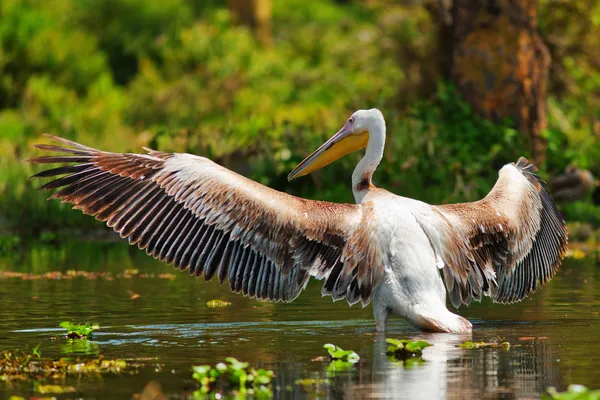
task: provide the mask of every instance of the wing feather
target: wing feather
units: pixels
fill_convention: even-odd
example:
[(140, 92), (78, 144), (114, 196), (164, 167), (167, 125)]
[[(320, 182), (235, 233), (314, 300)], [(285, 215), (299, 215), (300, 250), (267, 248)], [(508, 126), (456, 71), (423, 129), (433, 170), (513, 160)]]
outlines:
[(517, 163), (508, 164), (501, 169), (497, 183), (485, 198), (477, 202), (434, 206), (418, 218), (433, 247), (443, 262), (444, 281), (453, 305), (468, 304), (472, 299), (481, 300), (481, 294), (490, 295), (495, 302), (508, 303), (519, 301), (551, 279), (558, 269), (567, 249), (567, 232), (565, 224), (541, 178), (535, 174), (537, 168), (522, 157)]
[(306, 200), (270, 189), (224, 168), (205, 158), (186, 154), (173, 154), (149, 150), (147, 154), (114, 153), (104, 152), (61, 138), (48, 135), (57, 145), (37, 144), (39, 149), (60, 154), (33, 158), (29, 161), (35, 163), (61, 163), (68, 164), (40, 172), (33, 177), (54, 179), (41, 188), (58, 190), (50, 197), (73, 203), (74, 207), (103, 221), (122, 237), (154, 257), (208, 280), (217, 275), (220, 284), (228, 279), (232, 291), (258, 298), (276, 301), (291, 301), (302, 291), (311, 276), (324, 280), (322, 292), (336, 299), (346, 297), (351, 304), (361, 301), (363, 305), (369, 304), (374, 290), (382, 279), (384, 270), (380, 248), (370, 235), (375, 219), (371, 203), (355, 205)]

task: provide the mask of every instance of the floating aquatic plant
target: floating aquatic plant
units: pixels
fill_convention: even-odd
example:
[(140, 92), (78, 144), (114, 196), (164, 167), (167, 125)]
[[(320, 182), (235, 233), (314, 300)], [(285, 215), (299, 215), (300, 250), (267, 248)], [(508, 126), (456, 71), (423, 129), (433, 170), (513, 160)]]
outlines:
[[(328, 375), (332, 376), (341, 371), (346, 371), (352, 368), (352, 366), (360, 360), (360, 358), (358, 354), (352, 350), (345, 350), (338, 346), (331, 344), (325, 344), (323, 347), (328, 350), (330, 361), (327, 367)], [(324, 359), (322, 356), (316, 359)]]
[(301, 386), (306, 391), (315, 391), (316, 388), (321, 385), (330, 383), (330, 380), (326, 378), (306, 378), (302, 379), (299, 379), (295, 380), (294, 384)]
[(359, 362), (360, 358), (358, 354), (352, 350), (345, 350), (338, 346), (331, 344), (325, 344), (323, 347), (328, 350), (328, 352), (332, 360), (339, 360), (353, 364)]
[(47, 378), (53, 379), (62, 378), (68, 375), (95, 375), (107, 373), (120, 373), (128, 369), (136, 368), (139, 365), (128, 363), (124, 360), (111, 360), (100, 358), (82, 361), (68, 358), (62, 358), (58, 360), (44, 360), (40, 358), (39, 348), (37, 346), (30, 354), (23, 351), (5, 351), (0, 354), (0, 381), (24, 381), (33, 379), (39, 382)]
[(424, 341), (414, 341), (406, 339), (399, 340), (399, 339), (388, 338), (386, 341), (389, 345), (387, 348), (386, 353), (388, 355), (394, 356), (399, 359), (418, 358), (422, 357), (422, 351), (427, 347), (433, 346), (429, 343)]
[(217, 308), (230, 306), (232, 302), (228, 302), (223, 300), (215, 299), (216, 300), (211, 300), (207, 302), (207, 306), (213, 308)]
[(48, 384), (42, 384), (37, 381), (34, 387), (34, 391), (43, 394), (60, 394), (71, 393), (76, 392), (76, 388), (71, 386), (67, 386)]
[(510, 343), (505, 341), (503, 342), (498, 343), (488, 342), (477, 342), (467, 341), (465, 342), (456, 346), (464, 349), (468, 349), (491, 348), (501, 348), (506, 350), (510, 349)]
[(248, 362), (241, 362), (232, 357), (225, 358), (225, 363), (218, 363), (214, 368), (209, 365), (192, 366), (193, 373), (192, 377), (201, 384), (201, 389), (194, 392), (194, 398), (204, 398), (206, 394), (210, 393), (227, 392), (234, 392), (240, 396), (251, 395), (255, 395), (261, 397), (272, 397), (272, 392), (270, 387), (274, 372), (270, 370), (250, 368)]
[(60, 327), (66, 329), (67, 333), (66, 337), (70, 339), (85, 339), (90, 338), (92, 334), (95, 330), (99, 329), (99, 325), (96, 323), (92, 324), (88, 323), (83, 324), (77, 323), (73, 323), (66, 321), (60, 322)]
[(547, 390), (547, 394), (543, 394), (541, 399), (545, 400), (600, 400), (600, 390), (591, 390), (584, 386), (580, 385), (573, 384), (568, 386), (567, 391), (563, 392), (559, 392), (553, 387), (549, 387)]
[(34, 357), (40, 358), (41, 354), (39, 350), (40, 344), (39, 344), (29, 353), (22, 351), (10, 351), (8, 350), (0, 353), (0, 380), (4, 381), (11, 380), (10, 377), (14, 375), (19, 375), (28, 369), (33, 358)]

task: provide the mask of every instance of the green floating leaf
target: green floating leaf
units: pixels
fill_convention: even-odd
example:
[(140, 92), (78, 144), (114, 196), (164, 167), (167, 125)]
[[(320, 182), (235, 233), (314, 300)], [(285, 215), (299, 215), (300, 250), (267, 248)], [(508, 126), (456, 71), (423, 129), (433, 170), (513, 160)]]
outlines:
[(387, 347), (386, 354), (388, 355), (392, 355), (399, 359), (405, 359), (409, 358), (414, 357), (420, 358), (422, 354), (423, 349), (427, 347), (431, 346), (431, 344), (427, 342), (423, 341), (414, 341), (406, 339), (401, 340), (392, 338), (389, 338), (385, 341), (391, 345)]
[(224, 363), (217, 363), (214, 368), (208, 365), (192, 366), (193, 373), (192, 377), (201, 384), (201, 388), (193, 393), (193, 398), (204, 398), (204, 395), (211, 393), (224, 392), (234, 392), (240, 395), (247, 394), (253, 394), (258, 398), (269, 398), (272, 394), (269, 386), (274, 375), (273, 371), (260, 368), (258, 369), (253, 368), (248, 371), (249, 363), (240, 361), (233, 357), (227, 357)]
[(200, 366), (192, 366), (192, 371), (193, 369), (194, 374), (206, 375), (211, 369), (212, 368), (208, 365), (202, 365)]
[(568, 385), (567, 391), (563, 392), (559, 392), (553, 387), (549, 387), (547, 390), (547, 394), (542, 394), (542, 399), (547, 400), (600, 400), (600, 390), (591, 390), (586, 387), (582, 385), (574, 384)]
[(416, 341), (414, 342), (410, 342), (405, 344), (405, 348), (407, 351), (414, 352), (419, 352), (420, 354), (424, 348), (432, 346), (430, 343), (423, 341)]
[(48, 384), (44, 385), (40, 384), (36, 384), (34, 390), (39, 393), (44, 394), (58, 394), (71, 393), (76, 392), (76, 388), (71, 386), (52, 385)]
[(345, 350), (338, 346), (328, 343), (323, 346), (323, 348), (327, 349), (330, 356), (333, 360), (339, 360), (353, 364), (358, 362), (360, 359), (359, 355), (355, 352), (351, 350)]
[(95, 323), (86, 323), (84, 324), (68, 322), (69, 321), (62, 321), (59, 326), (67, 330), (67, 338), (74, 339), (85, 339), (91, 337), (92, 333), (99, 328), (99, 324)]
[(207, 306), (211, 308), (220, 308), (229, 306), (233, 303), (222, 300), (216, 299), (215, 300), (211, 300), (207, 302)]
[(333, 358), (335, 357), (336, 351), (336, 346), (328, 343), (328, 344), (323, 345), (323, 348), (327, 349), (329, 353), (329, 355)]
[(235, 358), (231, 357), (227, 357), (225, 360), (229, 363), (231, 368), (238, 370), (245, 369), (248, 367), (249, 363), (245, 362), (240, 362)]
[(509, 342), (494, 343), (492, 342), (477, 342), (467, 341), (465, 342), (456, 346), (464, 349), (468, 349), (491, 348), (503, 348), (501, 349), (509, 350), (511, 346)]
[(386, 342), (391, 344), (394, 346), (398, 347), (402, 346), (403, 348), (403, 341), (401, 340), (396, 339), (392, 338), (388, 338), (387, 337)]

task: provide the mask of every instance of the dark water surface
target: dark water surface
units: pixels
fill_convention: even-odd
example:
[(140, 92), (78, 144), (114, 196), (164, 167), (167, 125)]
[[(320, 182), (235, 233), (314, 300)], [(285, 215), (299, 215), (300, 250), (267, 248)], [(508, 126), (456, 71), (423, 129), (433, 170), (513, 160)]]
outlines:
[[(184, 398), (197, 387), (191, 378), (191, 365), (214, 364), (229, 356), (274, 370), (276, 375), (274, 398), (395, 398), (418, 399), (456, 398), (538, 398), (549, 385), (563, 389), (572, 382), (600, 389), (600, 269), (594, 260), (567, 260), (554, 280), (545, 288), (519, 304), (506, 306), (492, 304), (489, 300), (460, 309), (459, 313), (474, 322), (473, 335), (427, 334), (419, 332), (400, 319), (392, 319), (387, 337), (421, 339), (434, 344), (424, 352), (425, 364), (407, 368), (385, 356), (385, 338), (374, 334), (375, 326), (371, 308), (350, 307), (344, 302), (331, 303), (330, 298), (320, 298), (320, 284), (315, 282), (292, 304), (270, 304), (237, 296), (215, 282), (205, 283), (157, 262), (123, 243), (71, 242), (67, 243), (23, 246), (0, 257), (0, 270), (31, 273), (35, 279), (0, 278), (0, 350), (32, 348), (40, 343), (43, 358), (77, 357), (64, 339), (52, 339), (61, 333), (58, 324), (64, 320), (97, 322), (102, 326), (85, 350), (112, 359), (142, 360), (142, 366), (133, 374), (70, 378), (65, 383), (76, 387), (79, 392), (55, 397), (62, 398), (129, 399), (151, 381), (158, 381), (169, 398)], [(332, 371), (323, 361), (310, 361), (326, 352), (322, 347), (327, 342), (355, 350), (362, 358), (350, 371)], [(71, 270), (103, 272), (104, 276), (96, 278), (38, 279), (34, 276), (47, 272)], [(0, 399), (15, 394), (33, 397), (34, 382), (0, 383)], [(494, 348), (463, 350), (455, 346), (467, 340), (496, 342), (499, 338), (512, 343), (509, 350)], [(309, 392), (294, 381), (305, 378), (328, 379)], [(208, 308), (207, 301), (220, 298), (233, 304), (225, 308)]]

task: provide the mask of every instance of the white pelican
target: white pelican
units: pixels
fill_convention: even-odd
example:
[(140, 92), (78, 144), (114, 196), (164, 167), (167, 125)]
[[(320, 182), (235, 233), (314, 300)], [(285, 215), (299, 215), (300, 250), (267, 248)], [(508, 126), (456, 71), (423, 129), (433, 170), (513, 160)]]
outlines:
[(150, 255), (208, 281), (216, 275), (221, 284), (228, 279), (234, 292), (259, 299), (290, 302), (305, 288), (310, 277), (324, 280), (321, 293), (337, 300), (345, 297), (350, 305), (361, 302), (364, 307), (372, 301), (377, 330), (384, 332), (389, 314), (398, 314), (420, 329), (443, 332), (467, 332), (473, 327), (468, 320), (449, 311), (446, 306), (446, 292), (455, 308), (488, 294), (495, 302), (508, 303), (518, 301), (549, 280), (556, 272), (566, 251), (567, 237), (565, 225), (533, 165), (523, 158), (502, 168), (497, 183), (483, 200), (471, 203), (435, 206), (395, 195), (372, 184), (372, 176), (383, 155), (386, 134), (384, 117), (378, 109), (356, 111), (338, 132), (296, 167), (289, 175), (290, 180), (310, 173), (353, 151), (366, 148), (365, 154), (353, 172), (352, 187), (356, 204), (342, 204), (302, 199), (266, 187), (237, 174), (205, 158), (189, 154), (174, 154), (146, 149), (148, 154), (121, 154), (101, 151), (54, 136), (47, 136), (68, 147), (39, 144), (38, 149), (70, 154), (38, 157), (28, 161), (35, 163), (69, 163), (65, 166), (39, 172), (35, 177), (61, 177), (41, 186), (45, 189), (61, 188), (50, 197), (60, 199), (103, 222)]

